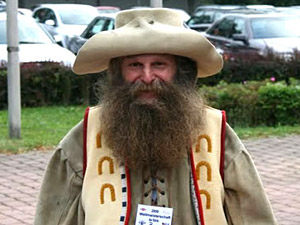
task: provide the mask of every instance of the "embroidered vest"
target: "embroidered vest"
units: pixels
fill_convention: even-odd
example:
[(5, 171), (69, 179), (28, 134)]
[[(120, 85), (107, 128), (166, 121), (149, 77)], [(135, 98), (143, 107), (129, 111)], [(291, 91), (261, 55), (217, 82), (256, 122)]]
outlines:
[[(123, 166), (117, 165), (114, 158), (111, 153), (110, 149), (106, 147), (105, 142), (101, 137), (99, 115), (99, 107), (93, 107), (86, 110), (84, 121), (84, 179), (82, 191), (82, 202), (85, 213), (85, 225), (109, 225), (122, 224), (127, 225), (129, 220), (131, 201), (129, 170)], [(190, 160), (192, 175), (192, 189), (195, 193), (196, 197), (195, 209), (197, 210), (198, 220), (198, 224), (205, 225), (226, 225), (227, 223), (223, 209), (224, 198), (223, 175), (224, 150), (225, 128), (226, 121), (224, 112), (206, 106), (206, 124), (198, 138), (196, 143), (192, 146), (192, 150), (190, 156)]]

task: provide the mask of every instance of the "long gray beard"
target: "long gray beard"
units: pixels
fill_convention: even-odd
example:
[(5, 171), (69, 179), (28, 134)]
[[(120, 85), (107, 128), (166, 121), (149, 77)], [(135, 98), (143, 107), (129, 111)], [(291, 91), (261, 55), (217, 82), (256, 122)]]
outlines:
[[(101, 123), (101, 129), (105, 142), (121, 165), (125, 163), (131, 169), (135, 170), (139, 168), (163, 168), (175, 166), (189, 151), (191, 146), (203, 124), (204, 111), (203, 105), (203, 101), (196, 90), (174, 84), (166, 84), (162, 82), (156, 81), (151, 86), (140, 83), (130, 85), (126, 84), (116, 87), (111, 87), (106, 90), (102, 99), (102, 108), (100, 117)], [(144, 90), (151, 90), (156, 93), (157, 99), (150, 103), (144, 102), (138, 98), (138, 94)]]

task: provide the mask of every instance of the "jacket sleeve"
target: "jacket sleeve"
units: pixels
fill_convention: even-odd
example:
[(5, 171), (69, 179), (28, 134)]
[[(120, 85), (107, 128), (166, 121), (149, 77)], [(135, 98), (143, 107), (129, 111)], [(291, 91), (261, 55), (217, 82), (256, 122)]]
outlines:
[(59, 225), (61, 224), (66, 225), (79, 225), (84, 224), (84, 213), (81, 202), (81, 190), (83, 181), (82, 172), (82, 151), (83, 142), (82, 135), (83, 123), (81, 122), (71, 130), (60, 143), (53, 155), (49, 163), (45, 172), (39, 195), (38, 203), (37, 204), (34, 225)]
[(261, 181), (253, 161), (242, 143), (230, 126), (227, 124), (226, 128), (225, 153), (224, 181), (225, 191), (225, 209), (229, 224), (238, 225), (270, 225), (277, 224), (276, 220), (272, 211), (271, 206), (265, 192)]

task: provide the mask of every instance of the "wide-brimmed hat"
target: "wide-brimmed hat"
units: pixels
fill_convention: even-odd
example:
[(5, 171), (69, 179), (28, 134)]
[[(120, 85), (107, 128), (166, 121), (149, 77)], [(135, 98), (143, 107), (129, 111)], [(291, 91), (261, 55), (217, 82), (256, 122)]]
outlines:
[(223, 65), (223, 61), (221, 56), (216, 50), (214, 46), (202, 35), (198, 32), (187, 28), (184, 25), (181, 13), (175, 10), (164, 8), (154, 8), (150, 9), (140, 9), (124, 10), (117, 14), (115, 24), (115, 30), (104, 31), (94, 35), (83, 45), (79, 51), (73, 66), (73, 71), (78, 74), (85, 74), (101, 72), (107, 69), (110, 61), (112, 58), (131, 55), (159, 53), (183, 56), (193, 59), (197, 63), (198, 73), (198, 77), (206, 77), (218, 73), (221, 69)]

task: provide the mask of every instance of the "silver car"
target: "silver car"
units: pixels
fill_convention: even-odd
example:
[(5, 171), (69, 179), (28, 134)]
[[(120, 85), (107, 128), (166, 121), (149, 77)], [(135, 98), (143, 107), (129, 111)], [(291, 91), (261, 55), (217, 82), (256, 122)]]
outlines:
[[(54, 64), (59, 64), (66, 67), (71, 67), (75, 59), (75, 55), (71, 52), (55, 43), (52, 37), (35, 22), (33, 18), (18, 13), (19, 50), (19, 56), (21, 67), (36, 67), (40, 68), (45, 64), (53, 63)], [(0, 68), (5, 68), (7, 64), (7, 51), (6, 28), (6, 12), (1, 12), (0, 15)]]
[(33, 16), (37, 22), (41, 24), (55, 39), (58, 43), (62, 45), (63, 47), (68, 48), (69, 40), (75, 35), (80, 35), (87, 26), (95, 17), (99, 15), (98, 10), (94, 7), (89, 5), (79, 4), (43, 4), (33, 10)]

